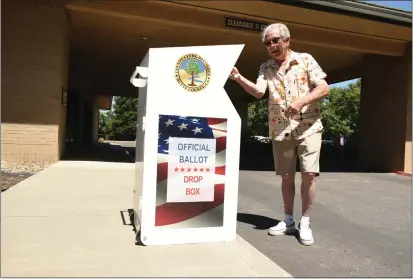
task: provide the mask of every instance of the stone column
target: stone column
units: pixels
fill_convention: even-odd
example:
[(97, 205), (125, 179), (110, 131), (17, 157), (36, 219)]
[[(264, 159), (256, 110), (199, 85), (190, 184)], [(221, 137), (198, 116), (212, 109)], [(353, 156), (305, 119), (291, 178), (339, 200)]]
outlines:
[(412, 79), (411, 66), (411, 44), (409, 45), (407, 55), (403, 57), (389, 57), (374, 55), (367, 57), (361, 65), (363, 72), (362, 76), (361, 105), (360, 147), (359, 152), (361, 164), (365, 170), (389, 172), (400, 171), (411, 172), (411, 96), (412, 92), (411, 83)]

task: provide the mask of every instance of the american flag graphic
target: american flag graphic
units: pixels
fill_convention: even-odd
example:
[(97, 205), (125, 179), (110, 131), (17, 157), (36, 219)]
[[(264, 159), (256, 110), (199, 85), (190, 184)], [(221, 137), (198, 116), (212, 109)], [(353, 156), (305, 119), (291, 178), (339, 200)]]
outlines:
[[(186, 116), (187, 117), (172, 115), (160, 115), (158, 131), (157, 176), (156, 206), (155, 219), (155, 226), (159, 228), (188, 228), (211, 227), (218, 227), (223, 226), (223, 212), (225, 180), (226, 143), (227, 135), (227, 119)], [(216, 139), (215, 165), (214, 176), (214, 199), (210, 202), (181, 202), (167, 203), (168, 175), (168, 161), (169, 137), (201, 139)]]

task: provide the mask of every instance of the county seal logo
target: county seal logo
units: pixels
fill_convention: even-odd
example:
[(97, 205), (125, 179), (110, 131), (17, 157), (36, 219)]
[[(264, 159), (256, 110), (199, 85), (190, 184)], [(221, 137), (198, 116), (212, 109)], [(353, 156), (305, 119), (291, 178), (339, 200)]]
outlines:
[(206, 61), (202, 57), (197, 54), (191, 53), (183, 56), (179, 59), (176, 65), (175, 72), (175, 78), (179, 85), (189, 92), (198, 92), (206, 88), (210, 81), (211, 71), (210, 67)]

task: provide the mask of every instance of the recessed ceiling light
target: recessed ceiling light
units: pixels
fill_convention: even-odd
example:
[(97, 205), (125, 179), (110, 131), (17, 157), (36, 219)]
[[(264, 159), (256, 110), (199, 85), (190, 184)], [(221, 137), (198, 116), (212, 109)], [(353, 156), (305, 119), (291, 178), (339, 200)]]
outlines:
[(141, 39), (144, 40), (148, 40), (148, 37), (144, 36), (142, 36)]

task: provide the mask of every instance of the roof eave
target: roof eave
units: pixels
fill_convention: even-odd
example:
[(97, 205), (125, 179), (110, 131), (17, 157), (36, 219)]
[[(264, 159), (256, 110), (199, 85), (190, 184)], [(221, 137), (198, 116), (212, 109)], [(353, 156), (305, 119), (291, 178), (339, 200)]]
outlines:
[(369, 4), (358, 1), (350, 1), (346, 0), (336, 1), (304, 0), (292, 0), (288, 1), (282, 0), (269, 0), (269, 1), (287, 5), (329, 12), (331, 13), (344, 14), (351, 16), (383, 22), (409, 27), (412, 27), (412, 14), (407, 11), (398, 10)]

